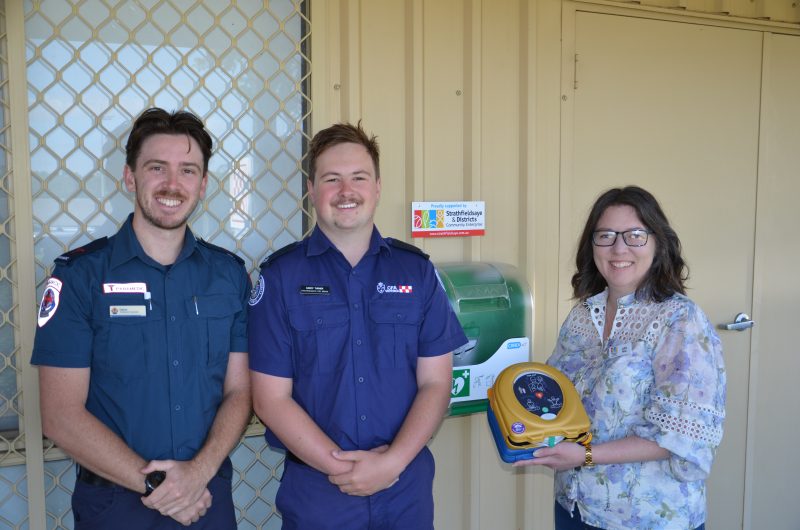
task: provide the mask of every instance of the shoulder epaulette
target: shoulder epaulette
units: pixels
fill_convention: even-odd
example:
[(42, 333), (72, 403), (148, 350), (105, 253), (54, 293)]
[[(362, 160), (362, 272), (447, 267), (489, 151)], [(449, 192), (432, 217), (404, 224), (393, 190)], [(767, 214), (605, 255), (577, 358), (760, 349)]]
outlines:
[(429, 259), (429, 255), (417, 247), (411, 244), (407, 243), (403, 241), (392, 238), (386, 238), (387, 243), (393, 247), (408, 251), (422, 256), (426, 259)]
[(197, 239), (197, 242), (208, 249), (226, 254), (234, 258), (240, 265), (244, 265), (245, 261), (240, 257), (233, 252), (223, 247), (215, 245), (202, 239)]
[(288, 253), (296, 247), (302, 243), (302, 241), (295, 241), (275, 251), (266, 258), (261, 264), (262, 267), (271, 265), (273, 261), (279, 257)]
[(55, 259), (56, 263), (63, 265), (69, 264), (75, 259), (82, 256), (90, 254), (107, 246), (108, 242), (108, 237), (103, 237), (94, 240), (83, 246), (71, 250), (61, 255)]

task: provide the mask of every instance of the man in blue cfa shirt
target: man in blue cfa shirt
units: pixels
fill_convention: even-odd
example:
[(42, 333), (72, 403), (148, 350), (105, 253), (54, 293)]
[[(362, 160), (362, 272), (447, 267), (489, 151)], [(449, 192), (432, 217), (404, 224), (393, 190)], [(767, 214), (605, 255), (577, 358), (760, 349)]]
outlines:
[(427, 256), (414, 246), (381, 237), (373, 222), (381, 188), (377, 142), (358, 126), (337, 124), (316, 134), (309, 147), (309, 195), (317, 214), (317, 224), (311, 236), (274, 253), (262, 264), (261, 275), (250, 299), (250, 367), (255, 411), (268, 428), (267, 441), (284, 445), (288, 452), (276, 504), (282, 515), (284, 530), (433, 529), (433, 458), (426, 445), (445, 415), (449, 403), (452, 377), (452, 351), (467, 341)]
[(39, 366), (43, 432), (76, 461), (79, 469), (72, 501), (76, 529), (171, 529), (183, 525), (212, 530), (237, 528), (231, 492), (231, 465), (228, 455), (240, 438), (251, 412), (247, 358), (247, 303), (250, 280), (239, 257), (194, 237), (186, 221), (205, 192), (212, 141), (199, 118), (187, 112), (168, 113), (156, 108), (145, 111), (135, 122), (126, 146), (125, 187), (135, 195), (135, 210), (115, 236), (100, 239), (56, 259), (53, 275), (47, 282), (40, 309), (32, 363)]

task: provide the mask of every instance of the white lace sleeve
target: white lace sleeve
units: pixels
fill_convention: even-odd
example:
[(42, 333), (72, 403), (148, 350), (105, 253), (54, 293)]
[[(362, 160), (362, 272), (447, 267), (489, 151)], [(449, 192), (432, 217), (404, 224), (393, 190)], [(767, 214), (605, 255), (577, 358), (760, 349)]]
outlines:
[(710, 471), (715, 451), (722, 438), (725, 413), (725, 374), (720, 341), (710, 323), (700, 309), (690, 301), (683, 299), (684, 306), (676, 309), (664, 331), (653, 358), (654, 385), (651, 390), (650, 403), (645, 412), (645, 418), (651, 425), (650, 433), (655, 430), (655, 441), (673, 453), (669, 467), (680, 480), (697, 480), (705, 477)]

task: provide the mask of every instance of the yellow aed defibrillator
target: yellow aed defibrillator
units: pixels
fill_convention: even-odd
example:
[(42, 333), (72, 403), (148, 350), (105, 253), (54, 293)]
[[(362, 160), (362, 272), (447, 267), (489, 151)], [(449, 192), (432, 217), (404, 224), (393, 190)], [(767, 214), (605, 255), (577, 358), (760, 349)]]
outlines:
[(487, 418), (499, 453), (503, 461), (510, 463), (534, 458), (533, 452), (540, 447), (552, 446), (564, 440), (584, 444), (591, 442), (590, 422), (575, 387), (562, 372), (546, 364), (535, 362), (524, 362), (510, 365), (501, 372), (488, 392)]

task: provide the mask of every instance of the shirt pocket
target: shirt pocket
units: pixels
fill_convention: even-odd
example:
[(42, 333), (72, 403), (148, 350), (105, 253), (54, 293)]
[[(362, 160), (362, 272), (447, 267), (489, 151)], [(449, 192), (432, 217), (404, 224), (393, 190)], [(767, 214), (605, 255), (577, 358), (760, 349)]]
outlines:
[(164, 349), (156, 337), (163, 336), (163, 319), (159, 313), (150, 309), (150, 305), (141, 294), (135, 295), (125, 295), (115, 294), (103, 296), (94, 308), (93, 323), (95, 330), (93, 348), (92, 369), (98, 372), (111, 375), (123, 382), (128, 382), (143, 378), (158, 369), (158, 361)]
[(293, 333), (296, 368), (301, 373), (331, 373), (340, 371), (344, 366), (349, 356), (350, 349), (348, 344), (350, 332), (350, 318), (347, 304), (321, 304), (289, 308), (289, 320)]
[[(229, 294), (212, 294), (210, 295), (197, 295), (186, 299), (185, 303), (186, 311), (190, 321), (194, 321), (196, 326), (189, 326), (188, 333), (193, 334), (196, 328), (198, 335), (197, 339), (201, 340), (200, 351), (206, 353), (199, 358), (209, 366), (224, 364), (226, 367), (230, 352), (231, 332), (236, 314), (242, 311), (242, 302), (237, 296)], [(187, 341), (191, 342), (191, 338), (187, 337)]]
[(415, 369), (418, 352), (418, 342), (422, 313), (419, 303), (413, 300), (389, 300), (381, 299), (371, 301), (369, 308), (369, 317), (371, 325), (372, 343), (376, 350), (376, 365), (381, 366), (401, 367), (409, 365)]

